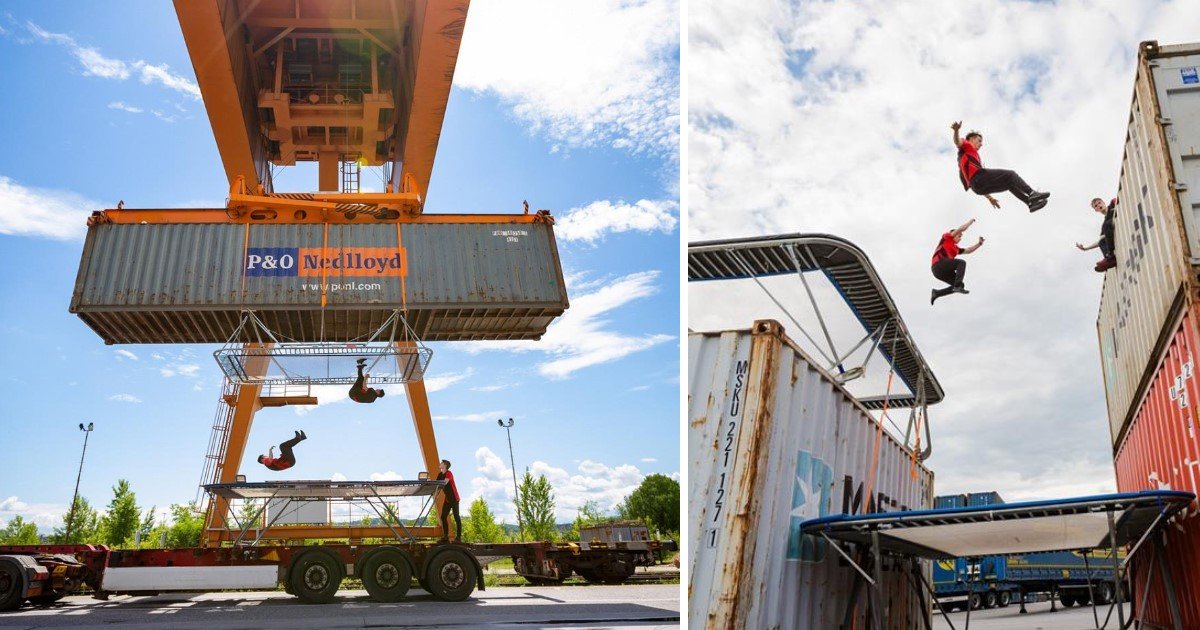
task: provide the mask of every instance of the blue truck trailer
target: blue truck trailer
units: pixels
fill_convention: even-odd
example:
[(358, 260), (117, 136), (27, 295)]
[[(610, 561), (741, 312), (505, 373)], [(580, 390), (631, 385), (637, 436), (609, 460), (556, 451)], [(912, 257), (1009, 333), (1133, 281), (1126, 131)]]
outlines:
[[(1029, 594), (1046, 593), (1066, 607), (1090, 604), (1093, 598), (1098, 605), (1110, 604), (1114, 599), (1112, 581), (1111, 556), (1091, 554), (1086, 558), (1079, 552), (1061, 551), (1007, 556), (987, 556), (976, 559), (961, 558), (937, 561), (933, 568), (933, 583), (938, 602), (948, 610), (959, 610), (1000, 607), (1023, 601)], [(935, 496), (935, 508), (977, 507), (1004, 503), (997, 492)], [(1088, 588), (1089, 575), (1092, 586), (1090, 594)], [(1119, 551), (1118, 557), (1123, 559), (1124, 553)]]

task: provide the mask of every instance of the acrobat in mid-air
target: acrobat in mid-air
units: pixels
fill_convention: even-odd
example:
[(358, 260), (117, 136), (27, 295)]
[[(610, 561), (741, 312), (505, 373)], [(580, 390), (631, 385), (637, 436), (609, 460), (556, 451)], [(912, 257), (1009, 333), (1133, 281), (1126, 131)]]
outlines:
[(939, 280), (948, 284), (946, 288), (933, 290), (930, 301), (931, 305), (939, 298), (954, 293), (970, 293), (963, 284), (967, 261), (961, 260), (958, 256), (972, 253), (982, 246), (984, 238), (980, 236), (975, 244), (965, 248), (960, 248), (958, 244), (964, 232), (976, 221), (972, 219), (962, 225), (943, 234), (935, 251), (932, 260), (932, 274)]
[(957, 156), (960, 181), (965, 189), (986, 197), (993, 207), (1000, 208), (1000, 203), (992, 194), (1007, 191), (1012, 193), (1016, 198), (1026, 204), (1030, 212), (1034, 212), (1042, 208), (1047, 204), (1050, 193), (1034, 191), (1018, 174), (1011, 170), (983, 168), (978, 152), (983, 143), (982, 134), (977, 131), (969, 131), (964, 139), (960, 139), (959, 133), (962, 122), (958, 121), (952, 124), (954, 146), (958, 152)]
[(385, 396), (384, 390), (372, 388), (366, 386), (366, 381), (370, 373), (364, 374), (366, 359), (361, 357), (357, 362), (357, 379), (350, 389), (349, 394), (350, 399), (359, 403), (373, 403), (376, 399)]
[(1091, 201), (1091, 206), (1095, 212), (1103, 214), (1104, 218), (1101, 226), (1100, 237), (1095, 243), (1086, 246), (1080, 243), (1076, 243), (1076, 247), (1082, 251), (1087, 251), (1099, 247), (1103, 257), (1094, 267), (1095, 272), (1104, 272), (1116, 266), (1117, 262), (1114, 249), (1114, 225), (1116, 208), (1118, 204), (1117, 198), (1113, 198), (1106, 206), (1101, 198), (1097, 197)]
[(295, 465), (296, 461), (293, 451), (293, 447), (307, 438), (304, 431), (295, 431), (294, 438), (281, 443), (279, 446), (280, 450), (280, 457), (276, 458), (274, 455), (274, 446), (270, 447), (267, 455), (259, 455), (257, 461), (269, 469), (276, 471), (280, 471), (288, 469)]

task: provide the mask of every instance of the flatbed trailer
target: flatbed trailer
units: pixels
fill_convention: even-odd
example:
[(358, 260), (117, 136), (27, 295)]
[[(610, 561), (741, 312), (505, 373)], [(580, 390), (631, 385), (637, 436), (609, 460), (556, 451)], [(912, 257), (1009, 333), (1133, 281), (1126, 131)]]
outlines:
[[(575, 573), (592, 583), (620, 584), (632, 576), (637, 566), (653, 566), (666, 546), (657, 541), (582, 542), (578, 543), (527, 542), (488, 544), (439, 543), (419, 540), (391, 510), (386, 498), (413, 497), (426, 499), (418, 517), (419, 523), (445, 484), (440, 481), (419, 480), (413, 481), (317, 481), (241, 482), (203, 486), (214, 499), (264, 500), (258, 514), (225, 531), (228, 544), (193, 548), (124, 550), (92, 545), (0, 546), (0, 611), (15, 609), (27, 601), (39, 606), (50, 603), (89, 586), (100, 599), (112, 594), (243, 589), (275, 589), (281, 584), (287, 592), (313, 604), (331, 602), (344, 578), (359, 577), (373, 600), (392, 603), (403, 598), (414, 582), (442, 601), (462, 601), (484, 586), (482, 566), (500, 558), (512, 558), (515, 572), (534, 584), (559, 584)], [(386, 520), (392, 539), (357, 538), (353, 526), (346, 527), (347, 537), (302, 541), (292, 539), (289, 526), (275, 522), (295, 505), (326, 500), (354, 501), (372, 506)], [(264, 518), (267, 504), (277, 505), (276, 515)]]

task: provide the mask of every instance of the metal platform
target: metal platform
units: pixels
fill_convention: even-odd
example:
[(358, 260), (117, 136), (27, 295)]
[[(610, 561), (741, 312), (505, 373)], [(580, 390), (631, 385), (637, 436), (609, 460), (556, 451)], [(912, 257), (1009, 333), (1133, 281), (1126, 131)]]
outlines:
[[(688, 247), (688, 281), (748, 279), (796, 273), (804, 283), (803, 272), (822, 272), (842, 296), (868, 335), (864, 340), (873, 343), (895, 369), (897, 374), (913, 395), (887, 397), (889, 407), (909, 407), (934, 404), (944, 399), (944, 391), (918, 349), (885, 286), (865, 253), (854, 244), (839, 237), (823, 234), (790, 234), (777, 236), (719, 240), (690, 243)], [(882, 409), (885, 397), (858, 398), (869, 409)]]
[[(225, 499), (227, 507), (232, 500), (261, 501), (261, 505), (243, 522), (235, 510), (229, 509), (229, 517), (235, 523), (237, 535), (231, 541), (234, 546), (244, 545), (255, 546), (268, 537), (267, 532), (275, 528), (282, 517), (293, 512), (306, 503), (339, 501), (364, 504), (372, 509), (397, 541), (415, 542), (414, 534), (394, 512), (389, 500), (416, 497), (422, 498), (420, 509), (413, 523), (420, 525), (424, 523), (439, 493), (448, 483), (444, 481), (428, 480), (367, 481), (299, 480), (295, 481), (246, 482), (207, 484), (203, 487), (210, 497)], [(276, 511), (259, 527), (268, 506), (274, 503)], [(346, 531), (354, 528), (349, 524)]]
[[(269, 347), (227, 347), (214, 352), (214, 357), (222, 371), (232, 382), (240, 384), (281, 385), (307, 384), (311, 385), (352, 384), (357, 381), (356, 359), (367, 359), (368, 384), (400, 384), (422, 379), (432, 356), (432, 350), (426, 347), (400, 346), (392, 344), (285, 344)], [(266, 374), (255, 376), (246, 364), (265, 358), (268, 367)]]

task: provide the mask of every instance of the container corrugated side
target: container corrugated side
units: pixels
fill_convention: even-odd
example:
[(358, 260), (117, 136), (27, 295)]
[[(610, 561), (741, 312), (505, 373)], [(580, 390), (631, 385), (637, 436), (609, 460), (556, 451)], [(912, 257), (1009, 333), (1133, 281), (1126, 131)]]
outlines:
[[(876, 504), (888, 511), (930, 508), (933, 498), (933, 474), (921, 464), (913, 465), (910, 453), (884, 430), (870, 509), (863, 506), (877, 424), (867, 411), (790, 341), (776, 322), (762, 321), (749, 330), (689, 334), (689, 523), (692, 543), (689, 552), (689, 626), (695, 628), (838, 628), (848, 600), (854, 573), (823, 541), (798, 535), (800, 522), (827, 514), (871, 512)], [(916, 627), (924, 614), (901, 574), (887, 570), (884, 579), (891, 619), (901, 627)], [(866, 606), (859, 599), (858, 625), (865, 624)]]
[(1112, 443), (1116, 445), (1142, 388), (1174, 308), (1187, 293), (1195, 294), (1192, 264), (1200, 251), (1195, 225), (1200, 193), (1200, 167), (1195, 160), (1200, 142), (1200, 101), (1195, 84), (1185, 70), (1200, 65), (1200, 49), (1194, 45), (1156, 48), (1143, 44), (1135, 84), (1119, 183), (1115, 236), (1116, 268), (1106, 273), (1097, 323)]
[[(1197, 436), (1196, 423), (1200, 393), (1195, 360), (1200, 357), (1200, 337), (1196, 329), (1198, 313), (1194, 310), (1184, 314), (1172, 329), (1174, 333), (1117, 451), (1115, 461), (1118, 492), (1128, 492), (1156, 489), (1184, 490), (1200, 494), (1200, 440)], [(1171, 570), (1186, 628), (1200, 628), (1200, 504), (1194, 503), (1178, 514), (1165, 529), (1166, 554)], [(1143, 621), (1170, 626), (1170, 616), (1164, 587), (1157, 567)], [(1153, 552), (1147, 544), (1131, 561), (1136, 593), (1133, 601), (1141, 601), (1146, 587), (1146, 578)]]
[(254, 309), (270, 329), (295, 340), (348, 340), (369, 337), (394, 309), (407, 307), (410, 323), (424, 340), (538, 338), (568, 304), (552, 227), (543, 223), (419, 223), (374, 225), (98, 224), (89, 228), (70, 308), (110, 343), (219, 343), (227, 341), (240, 319), (239, 310)]

